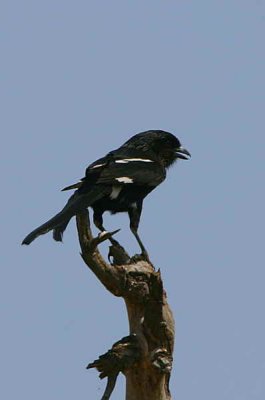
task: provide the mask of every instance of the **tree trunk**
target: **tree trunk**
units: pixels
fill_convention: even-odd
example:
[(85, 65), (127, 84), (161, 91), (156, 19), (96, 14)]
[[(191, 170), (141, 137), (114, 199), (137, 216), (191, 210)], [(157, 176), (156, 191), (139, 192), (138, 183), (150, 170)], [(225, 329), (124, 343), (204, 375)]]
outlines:
[[(107, 289), (114, 295), (124, 298), (127, 309), (130, 331), (130, 335), (116, 342), (108, 351), (93, 362), (89, 364), (87, 368), (97, 368), (101, 379), (107, 377), (107, 384), (105, 392), (101, 400), (109, 400), (118, 375), (121, 371), (126, 377), (126, 400), (170, 400), (169, 382), (172, 364), (172, 357), (174, 342), (174, 320), (166, 298), (166, 294), (163, 287), (160, 271), (156, 271), (153, 265), (137, 256), (130, 258), (126, 252), (111, 236), (116, 232), (100, 234), (97, 238), (93, 238), (91, 233), (88, 212), (84, 212), (77, 216), (77, 227), (83, 260)], [(111, 264), (107, 263), (97, 249), (97, 245), (108, 239), (112, 242), (109, 255), (113, 260)]]

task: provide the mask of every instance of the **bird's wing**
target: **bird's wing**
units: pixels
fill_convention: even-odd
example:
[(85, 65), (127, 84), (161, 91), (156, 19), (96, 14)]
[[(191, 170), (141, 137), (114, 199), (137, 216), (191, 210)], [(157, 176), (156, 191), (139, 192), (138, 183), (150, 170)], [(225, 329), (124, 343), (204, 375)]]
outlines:
[(166, 178), (166, 170), (157, 161), (142, 155), (132, 156), (131, 154), (127, 155), (122, 154), (109, 153), (108, 155), (94, 162), (87, 167), (86, 172), (86, 176), (78, 183), (68, 186), (61, 190), (79, 189), (86, 190), (87, 186), (101, 184), (109, 185), (118, 184), (124, 184), (133, 183), (137, 185), (157, 186)]
[(80, 180), (80, 181), (69, 186), (63, 188), (62, 191), (65, 191), (74, 189), (78, 189), (82, 187), (84, 182), (88, 182), (92, 184), (96, 183), (99, 176), (104, 168), (108, 165), (109, 161), (107, 156), (102, 158), (101, 158), (89, 165), (86, 169), (86, 176)]
[(157, 162), (146, 158), (134, 158), (130, 158), (116, 159), (109, 163), (107, 167), (103, 168), (102, 169), (96, 181), (96, 184), (129, 184), (155, 186), (159, 184), (165, 179), (166, 175), (165, 169)]

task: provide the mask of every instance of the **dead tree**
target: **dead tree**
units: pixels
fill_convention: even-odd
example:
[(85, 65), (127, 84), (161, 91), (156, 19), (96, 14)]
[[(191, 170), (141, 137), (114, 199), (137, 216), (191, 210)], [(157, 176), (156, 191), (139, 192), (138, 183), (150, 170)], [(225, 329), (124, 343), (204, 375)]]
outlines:
[[(107, 378), (107, 384), (102, 400), (109, 400), (112, 393), (119, 373), (123, 373), (126, 378), (126, 400), (171, 400), (169, 382), (172, 365), (172, 358), (174, 342), (174, 320), (163, 287), (160, 271), (156, 271), (153, 265), (137, 256), (130, 258), (122, 246), (112, 238), (115, 232), (101, 233), (97, 238), (93, 238), (90, 227), (89, 214), (85, 211), (77, 216), (77, 226), (82, 258), (87, 265), (105, 287), (114, 295), (124, 299), (127, 310), (130, 330), (129, 335), (114, 343), (111, 349), (87, 366), (87, 368), (96, 368), (100, 373), (100, 379)], [(100, 253), (97, 247), (100, 243), (109, 239), (111, 243), (109, 259), (113, 259), (111, 263), (106, 262)]]

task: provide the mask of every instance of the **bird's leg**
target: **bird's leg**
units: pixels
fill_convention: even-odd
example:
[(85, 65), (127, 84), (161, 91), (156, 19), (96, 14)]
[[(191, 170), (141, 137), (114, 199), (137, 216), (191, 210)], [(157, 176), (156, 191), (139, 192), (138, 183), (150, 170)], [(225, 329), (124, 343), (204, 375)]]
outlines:
[(139, 236), (138, 232), (138, 228), (142, 209), (142, 201), (137, 203), (133, 203), (132, 207), (130, 207), (128, 212), (130, 221), (130, 229), (131, 231), (135, 237), (141, 249), (142, 253), (141, 252), (141, 257), (150, 262), (149, 257), (149, 256)]
[[(96, 227), (103, 233), (103, 232), (107, 232), (103, 225), (103, 220), (102, 215), (104, 215), (100, 212), (94, 212), (93, 217), (93, 221)], [(117, 241), (111, 237), (110, 236), (109, 240), (113, 246), (114, 245), (119, 246), (119, 245), (118, 241)]]
[(149, 256), (146, 249), (145, 248), (138, 234), (137, 230), (135, 230), (131, 228), (131, 230), (137, 241), (141, 249), (141, 252), (142, 250), (141, 256), (148, 261), (149, 261)]
[[(111, 264), (114, 265), (122, 265), (129, 264), (130, 260), (130, 258), (125, 249), (111, 236), (108, 238), (112, 245), (109, 249), (108, 259)], [(101, 212), (94, 212), (93, 219), (95, 225), (102, 233), (102, 234), (106, 233), (106, 231), (103, 225), (103, 221), (102, 214)]]

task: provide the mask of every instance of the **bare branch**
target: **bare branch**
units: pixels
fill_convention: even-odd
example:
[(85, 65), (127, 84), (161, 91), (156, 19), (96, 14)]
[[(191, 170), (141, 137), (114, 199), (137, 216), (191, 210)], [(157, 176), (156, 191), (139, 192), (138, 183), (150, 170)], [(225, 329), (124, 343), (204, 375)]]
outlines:
[(130, 335), (122, 339), (114, 344), (110, 350), (106, 353), (102, 355), (96, 360), (88, 365), (86, 369), (95, 368), (100, 372), (100, 378), (102, 379), (106, 377), (109, 379), (108, 380), (105, 392), (101, 400), (107, 400), (110, 398), (111, 394), (114, 389), (117, 377), (120, 372), (124, 372), (133, 366), (140, 358), (140, 350), (136, 336), (137, 335)]
[(106, 262), (102, 256), (97, 249), (96, 244), (107, 239), (112, 236), (113, 232), (107, 236), (107, 234), (102, 237), (101, 240), (94, 239), (91, 232), (88, 212), (87, 210), (77, 215), (77, 225), (79, 240), (82, 252), (81, 255), (83, 259), (86, 264), (94, 273), (106, 288), (116, 296), (120, 296), (121, 289), (120, 286), (121, 286), (120, 277), (116, 269)]
[(112, 376), (121, 372), (125, 371), (138, 361), (140, 357), (140, 348), (138, 343), (137, 336), (134, 334), (125, 337), (113, 344), (112, 348), (102, 355), (96, 360), (88, 365), (86, 369), (95, 368), (100, 372), (100, 378), (102, 379), (108, 376)]
[[(126, 400), (170, 400), (169, 382), (172, 365), (172, 356), (174, 344), (174, 320), (163, 287), (160, 271), (156, 272), (154, 266), (149, 262), (137, 256), (130, 257), (119, 243), (112, 238), (114, 232), (100, 234), (97, 238), (93, 238), (90, 228), (89, 217), (87, 211), (77, 216), (77, 227), (83, 260), (106, 288), (115, 295), (123, 297), (127, 308), (130, 330), (130, 335), (115, 343), (109, 351), (90, 364), (87, 368), (96, 368), (100, 373), (100, 379), (107, 377), (108, 381), (102, 400), (109, 400), (114, 388), (118, 374), (122, 372), (126, 378)], [(97, 245), (108, 239), (111, 243), (109, 257), (113, 258), (112, 264), (107, 263), (97, 249)]]

